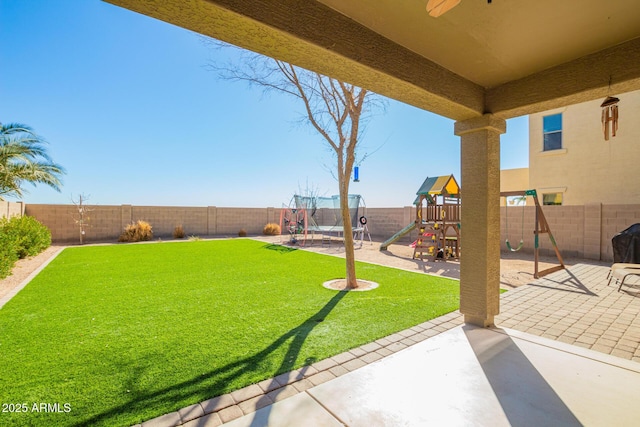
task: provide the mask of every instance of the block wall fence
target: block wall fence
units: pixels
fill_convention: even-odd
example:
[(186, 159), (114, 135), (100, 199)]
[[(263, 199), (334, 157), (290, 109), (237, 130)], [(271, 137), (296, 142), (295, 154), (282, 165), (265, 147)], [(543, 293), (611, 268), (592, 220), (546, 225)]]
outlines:
[[(182, 225), (187, 236), (236, 236), (242, 228), (250, 235), (260, 235), (266, 223), (279, 223), (281, 208), (186, 207), (113, 205), (109, 206), (91, 206), (88, 214), (90, 227), (86, 228), (85, 242), (115, 242), (126, 225), (139, 220), (144, 220), (152, 224), (155, 238), (170, 239), (176, 225)], [(608, 261), (613, 261), (611, 239), (615, 234), (640, 221), (640, 204), (628, 205), (605, 205), (596, 203), (576, 206), (544, 206), (543, 210), (548, 223), (563, 256)], [(79, 243), (79, 228), (75, 222), (78, 216), (75, 205), (25, 204), (21, 202), (0, 202), (0, 217), (9, 217), (15, 215), (31, 215), (51, 229), (53, 243), (66, 244)], [(524, 245), (522, 251), (533, 252), (534, 236), (535, 206), (520, 207), (501, 207), (501, 250), (507, 250), (504, 242), (507, 238), (515, 248), (522, 238)], [(374, 240), (383, 241), (413, 221), (415, 217), (415, 208), (410, 206), (398, 208), (366, 208), (367, 226)], [(552, 245), (547, 235), (541, 235), (539, 240), (542, 254), (553, 255)], [(414, 231), (397, 242), (406, 245), (416, 239), (418, 233)], [(462, 225), (462, 248), (464, 257), (464, 225)]]
[(0, 201), (0, 218), (8, 218), (14, 216), (23, 216), (25, 209), (25, 204), (22, 202), (14, 202)]
[[(613, 254), (611, 239), (619, 232), (636, 223), (640, 223), (640, 205), (605, 205), (597, 203), (583, 205), (551, 206), (543, 206), (543, 211), (550, 229), (563, 256), (608, 261), (613, 261)], [(523, 250), (533, 253), (534, 243), (535, 205), (523, 207), (501, 207), (501, 234), (502, 250), (507, 250), (504, 241), (508, 238), (512, 247), (516, 247), (522, 237), (524, 243)], [(542, 234), (538, 237), (542, 255), (555, 255), (548, 235)]]

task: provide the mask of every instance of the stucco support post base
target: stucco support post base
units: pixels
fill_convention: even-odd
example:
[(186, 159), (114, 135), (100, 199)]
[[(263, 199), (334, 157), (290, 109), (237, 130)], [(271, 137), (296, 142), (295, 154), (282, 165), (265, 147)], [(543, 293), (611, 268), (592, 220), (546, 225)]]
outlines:
[(461, 218), (460, 311), (464, 316), (464, 322), (484, 327), (491, 327), (494, 323), (494, 316), (499, 314), (500, 241), (500, 134), (506, 133), (506, 122), (489, 114), (483, 116), (455, 123), (455, 134), (461, 137), (461, 192), (462, 198)]
[(476, 316), (464, 314), (464, 323), (484, 327), (490, 327), (494, 326), (494, 315)]

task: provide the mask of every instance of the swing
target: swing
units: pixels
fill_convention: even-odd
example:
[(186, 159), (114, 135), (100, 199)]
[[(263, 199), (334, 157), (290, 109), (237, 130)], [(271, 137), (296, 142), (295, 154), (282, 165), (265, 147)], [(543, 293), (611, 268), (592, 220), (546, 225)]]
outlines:
[[(522, 230), (521, 239), (517, 247), (513, 248), (508, 238), (508, 219), (507, 208), (509, 204), (507, 199), (505, 196), (505, 225), (507, 237), (505, 240), (505, 244), (507, 248), (512, 252), (516, 252), (523, 248), (524, 243), (523, 239), (524, 235), (524, 211), (525, 203), (522, 204)], [(522, 201), (526, 200), (526, 196), (523, 196), (518, 200)]]

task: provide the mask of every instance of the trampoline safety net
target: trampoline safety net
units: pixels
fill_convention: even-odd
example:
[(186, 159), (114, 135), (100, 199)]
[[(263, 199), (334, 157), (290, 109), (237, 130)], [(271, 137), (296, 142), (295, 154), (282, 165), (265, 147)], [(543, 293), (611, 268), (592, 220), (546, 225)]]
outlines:
[[(308, 216), (308, 227), (310, 231), (339, 231), (343, 230), (343, 223), (340, 211), (340, 198), (338, 194), (330, 197), (311, 197), (295, 195), (294, 198), (296, 209), (306, 209)], [(349, 195), (348, 199), (351, 223), (354, 232), (360, 226), (359, 219), (359, 210), (361, 199), (361, 195)]]

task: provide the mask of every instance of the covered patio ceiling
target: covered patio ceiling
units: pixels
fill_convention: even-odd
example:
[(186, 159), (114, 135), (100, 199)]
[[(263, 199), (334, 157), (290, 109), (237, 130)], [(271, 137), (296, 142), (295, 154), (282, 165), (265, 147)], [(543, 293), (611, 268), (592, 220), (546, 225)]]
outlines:
[(455, 120), (465, 120), (488, 113), (504, 119), (630, 91), (640, 89), (640, 17), (637, 0), (582, 0), (578, 2), (570, 0), (495, 0), (490, 4), (485, 0), (462, 0), (460, 4), (439, 18), (430, 17), (425, 8), (427, 0), (282, 0), (274, 1), (238, 0), (106, 0), (112, 3), (170, 23), (365, 87), (384, 95)]

